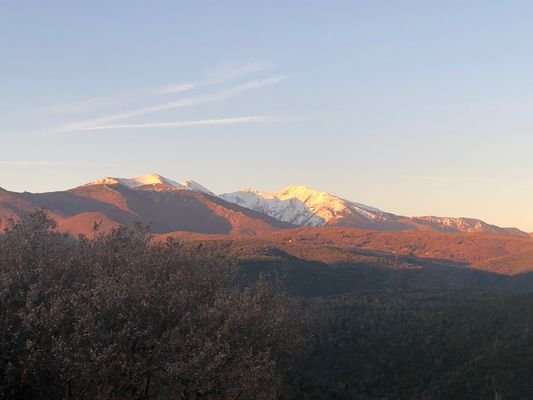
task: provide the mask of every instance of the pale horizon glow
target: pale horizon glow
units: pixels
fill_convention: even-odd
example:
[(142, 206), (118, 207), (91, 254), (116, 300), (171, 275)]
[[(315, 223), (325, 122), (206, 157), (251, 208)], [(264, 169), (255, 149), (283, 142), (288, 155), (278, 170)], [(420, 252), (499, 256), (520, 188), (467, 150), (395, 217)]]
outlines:
[(453, 2), (310, 1), (303, 4), (276, 0), (261, 3), (238, 0), (205, 3), (104, 1), (76, 2), (53, 0), (46, 2), (1, 2), (0, 7), (0, 88), (0, 136), (3, 151), (0, 160), (0, 187), (10, 190), (39, 192), (68, 189), (104, 176), (140, 176), (151, 170), (175, 180), (193, 179), (216, 193), (236, 191), (248, 187), (271, 192), (290, 185), (304, 185), (402, 216), (428, 215), (478, 218), (492, 224), (533, 232), (533, 156), (533, 113), (532, 2), (483, 1)]

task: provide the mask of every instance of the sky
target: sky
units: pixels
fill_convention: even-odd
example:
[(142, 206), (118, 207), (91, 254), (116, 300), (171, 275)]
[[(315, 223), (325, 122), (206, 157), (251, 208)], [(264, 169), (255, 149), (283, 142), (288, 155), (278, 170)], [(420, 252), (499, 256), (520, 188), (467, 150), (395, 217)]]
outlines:
[(144, 1), (128, 0), (54, 1), (0, 0), (0, 187), (10, 190), (39, 192), (68, 189), (103, 176), (132, 177), (154, 172), (175, 180), (193, 179), (217, 193), (230, 192), (250, 187), (271, 192), (298, 183), (401, 215), (470, 216), (503, 226), (515, 226), (533, 233), (533, 1), (401, 1), (363, 0), (341, 1), (205, 1)]

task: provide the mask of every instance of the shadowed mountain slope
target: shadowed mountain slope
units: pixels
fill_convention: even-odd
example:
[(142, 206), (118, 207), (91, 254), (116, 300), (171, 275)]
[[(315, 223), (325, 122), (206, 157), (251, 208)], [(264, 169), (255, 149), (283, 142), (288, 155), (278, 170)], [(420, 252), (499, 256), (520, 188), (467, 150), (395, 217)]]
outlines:
[(195, 232), (209, 234), (253, 235), (291, 226), (267, 216), (230, 203), (201, 191), (172, 187), (161, 184), (147, 185), (132, 187), (118, 183), (109, 182), (88, 185), (65, 191), (46, 193), (28, 193), (0, 192), (0, 225), (4, 228), (9, 217), (17, 219), (33, 210), (43, 208), (57, 221), (59, 228), (74, 235), (90, 232), (95, 223), (102, 223), (100, 228), (107, 230), (119, 225), (130, 225), (137, 221), (150, 226), (152, 232), (157, 234), (178, 231)]

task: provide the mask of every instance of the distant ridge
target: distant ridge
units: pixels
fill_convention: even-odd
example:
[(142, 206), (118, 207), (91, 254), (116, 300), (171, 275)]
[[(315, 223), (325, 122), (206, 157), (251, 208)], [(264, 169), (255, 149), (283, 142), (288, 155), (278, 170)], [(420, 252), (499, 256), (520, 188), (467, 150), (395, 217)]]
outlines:
[(271, 216), (276, 219), (300, 226), (352, 226), (366, 229), (385, 230), (427, 230), (445, 232), (488, 233), (523, 236), (530, 236), (516, 228), (503, 228), (486, 223), (478, 219), (470, 218), (435, 217), (431, 216), (409, 217), (395, 215), (364, 204), (344, 199), (330, 193), (318, 191), (304, 186), (291, 186), (276, 192), (266, 192), (250, 189), (219, 195), (225, 200)]

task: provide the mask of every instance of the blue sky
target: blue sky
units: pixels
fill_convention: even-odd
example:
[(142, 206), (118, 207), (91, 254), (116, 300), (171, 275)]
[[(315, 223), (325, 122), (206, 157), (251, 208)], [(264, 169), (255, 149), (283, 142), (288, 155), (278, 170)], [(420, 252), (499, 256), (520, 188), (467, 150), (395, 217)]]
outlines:
[(303, 184), (403, 215), (475, 216), (492, 223), (533, 231), (533, 112), (533, 2), (529, 1), (201, 1), (0, 1), (0, 186), (13, 191), (65, 190), (104, 175), (132, 177), (154, 171), (173, 179), (195, 179), (217, 193), (251, 187), (273, 191), (291, 184)]

